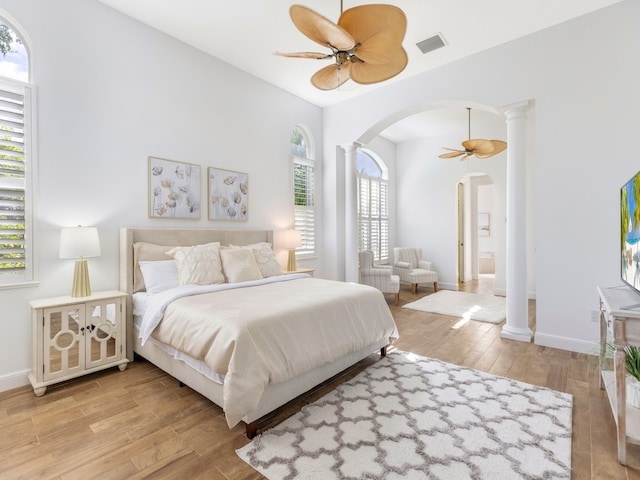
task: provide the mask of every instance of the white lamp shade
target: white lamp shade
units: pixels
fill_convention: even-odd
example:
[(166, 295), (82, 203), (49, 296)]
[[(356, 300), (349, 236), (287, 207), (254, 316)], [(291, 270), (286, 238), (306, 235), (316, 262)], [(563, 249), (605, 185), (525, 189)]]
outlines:
[(295, 230), (291, 229), (293, 230), (288, 230), (284, 231), (282, 239), (284, 248), (293, 249), (302, 246), (302, 235), (300, 231)]
[(83, 258), (96, 257), (101, 255), (99, 238), (97, 228), (93, 227), (79, 227), (62, 228), (61, 232), (59, 258)]

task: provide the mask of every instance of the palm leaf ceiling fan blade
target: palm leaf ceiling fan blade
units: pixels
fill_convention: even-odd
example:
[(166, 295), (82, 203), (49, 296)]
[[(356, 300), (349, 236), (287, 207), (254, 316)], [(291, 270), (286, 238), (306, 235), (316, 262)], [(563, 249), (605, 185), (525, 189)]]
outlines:
[(323, 90), (331, 90), (337, 88), (344, 83), (350, 78), (350, 63), (346, 63), (340, 67), (338, 65), (334, 64), (324, 67), (314, 74), (311, 79), (312, 84), (317, 88)]
[(466, 154), (466, 152), (464, 151), (454, 151), (450, 152), (439, 155), (439, 158), (446, 158), (444, 159), (451, 158), (455, 158), (462, 155)]
[(397, 55), (392, 62), (378, 65), (364, 62), (353, 62), (351, 66), (351, 77), (353, 81), (362, 84), (369, 84), (381, 82), (390, 79), (402, 71), (405, 67), (407, 63), (406, 53), (402, 50), (401, 54)]
[(402, 10), (392, 5), (375, 4), (373, 5), (363, 5), (346, 10), (340, 17), (338, 24), (351, 34), (357, 44), (357, 57), (366, 63), (382, 64), (388, 62), (396, 54), (403, 49), (402, 44), (406, 30), (407, 23), (406, 16)]
[(344, 29), (325, 17), (308, 8), (301, 5), (292, 5), (290, 8), (290, 15), (293, 22), (302, 33), (310, 39), (323, 46), (328, 47), (333, 47), (337, 50), (342, 51), (346, 51), (350, 50), (355, 46), (355, 42), (352, 36)]
[[(465, 160), (473, 156), (482, 159), (491, 157), (505, 150), (507, 146), (506, 142), (499, 140), (471, 139), (471, 108), (467, 106), (468, 114), (468, 132), (469, 138), (461, 143), (465, 150), (463, 151), (443, 147), (444, 149), (465, 154), (461, 160)], [(439, 156), (439, 158), (454, 158), (458, 155), (452, 155), (447, 153)]]
[(275, 54), (281, 56), (291, 58), (299, 58), (322, 59), (329, 58), (332, 56), (330, 55), (317, 52), (297, 52), (289, 53), (275, 52)]
[(325, 55), (315, 52), (275, 53), (283, 57), (320, 59), (335, 58), (335, 64), (321, 69), (312, 76), (312, 84), (323, 91), (337, 88), (350, 78), (359, 84), (370, 84), (384, 81), (402, 72), (408, 63), (408, 55), (402, 46), (407, 24), (406, 16), (400, 8), (390, 5), (363, 5), (343, 11), (341, 1), (341, 15), (337, 24), (303, 5), (292, 5), (289, 13), (294, 24), (303, 34), (316, 43), (331, 49), (331, 53)]

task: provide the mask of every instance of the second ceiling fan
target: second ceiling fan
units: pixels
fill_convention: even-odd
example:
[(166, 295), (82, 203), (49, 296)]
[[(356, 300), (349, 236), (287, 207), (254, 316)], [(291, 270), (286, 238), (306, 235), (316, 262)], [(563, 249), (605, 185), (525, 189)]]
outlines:
[(444, 147), (443, 148), (451, 152), (439, 155), (439, 158), (455, 158), (461, 156), (460, 160), (463, 161), (473, 156), (480, 158), (488, 158), (497, 154), (505, 150), (507, 146), (506, 142), (499, 140), (471, 139), (470, 127), (471, 125), (471, 107), (466, 107), (468, 111), (468, 140), (462, 142), (463, 150), (455, 149)]

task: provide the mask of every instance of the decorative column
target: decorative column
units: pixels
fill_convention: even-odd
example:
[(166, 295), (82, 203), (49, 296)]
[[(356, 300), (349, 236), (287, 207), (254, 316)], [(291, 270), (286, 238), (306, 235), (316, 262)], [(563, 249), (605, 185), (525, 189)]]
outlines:
[(532, 332), (528, 326), (527, 262), (526, 229), (526, 171), (525, 167), (526, 155), (526, 136), (527, 102), (510, 106), (506, 109), (507, 133), (507, 192), (506, 253), (506, 322), (501, 331), (501, 337), (509, 339), (530, 342), (532, 337)]
[(357, 232), (357, 185), (356, 181), (357, 155), (357, 145), (352, 144), (343, 146), (345, 153), (345, 201), (344, 205), (345, 211), (344, 217), (345, 225), (344, 231), (345, 237), (345, 281), (358, 283), (358, 255)]

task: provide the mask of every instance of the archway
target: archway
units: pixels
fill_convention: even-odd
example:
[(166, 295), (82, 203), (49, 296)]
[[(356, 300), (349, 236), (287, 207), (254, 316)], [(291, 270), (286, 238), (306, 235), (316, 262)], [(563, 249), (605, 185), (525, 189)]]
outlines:
[[(482, 171), (497, 188), (496, 202), (503, 202), (493, 219), (505, 218), (506, 180), (506, 157), (504, 153), (488, 159), (472, 158), (461, 163), (458, 159), (439, 159), (438, 155), (445, 152), (442, 147), (459, 147), (460, 142), (467, 139), (467, 105), (482, 112), (477, 118), (482, 119), (482, 123), (472, 121), (472, 133), (479, 138), (506, 138), (506, 127), (504, 116), (497, 108), (471, 102), (455, 101), (440, 101), (406, 109), (376, 123), (358, 138), (358, 143), (375, 144), (390, 125), (426, 111), (437, 114), (443, 112), (444, 123), (451, 117), (449, 111), (458, 111), (460, 121), (450, 125), (449, 129), (439, 129), (437, 135), (426, 131), (423, 139), (415, 139), (396, 147), (397, 154), (392, 180), (396, 186), (395, 200), (396, 236), (393, 240), (394, 246), (421, 246), (425, 254), (436, 263), (440, 275), (439, 284), (444, 288), (458, 290), (457, 228), (456, 219), (456, 186), (460, 179)], [(505, 262), (496, 262), (498, 285), (505, 291)], [(504, 257), (505, 233), (503, 221), (502, 228), (492, 230), (492, 238), (502, 235), (499, 244), (503, 249), (499, 251)], [(467, 278), (477, 278), (478, 249), (476, 249), (468, 264), (476, 266)], [(472, 223), (477, 226), (477, 218)]]

